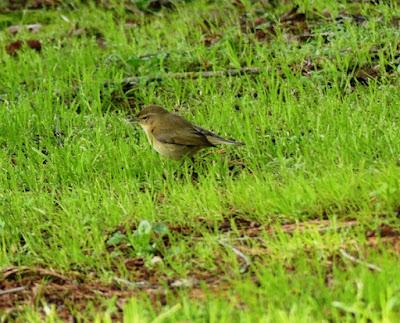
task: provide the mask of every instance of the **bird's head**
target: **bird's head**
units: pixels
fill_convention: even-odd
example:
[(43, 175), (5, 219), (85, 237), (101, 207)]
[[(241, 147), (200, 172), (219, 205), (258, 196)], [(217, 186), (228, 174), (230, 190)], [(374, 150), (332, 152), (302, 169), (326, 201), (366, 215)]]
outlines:
[(143, 108), (138, 114), (136, 119), (138, 122), (142, 127), (146, 127), (150, 126), (155, 123), (162, 118), (163, 115), (168, 113), (169, 112), (160, 106), (156, 105), (148, 105)]

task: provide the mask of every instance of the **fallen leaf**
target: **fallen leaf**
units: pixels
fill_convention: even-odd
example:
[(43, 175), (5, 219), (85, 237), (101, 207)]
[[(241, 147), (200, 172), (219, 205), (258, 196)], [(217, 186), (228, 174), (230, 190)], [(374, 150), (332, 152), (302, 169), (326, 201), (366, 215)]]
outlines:
[(175, 6), (174, 2), (170, 0), (149, 0), (146, 8), (152, 11), (158, 11), (162, 9), (162, 8), (173, 9)]
[(104, 35), (100, 32), (99, 32), (95, 34), (96, 40), (97, 45), (102, 49), (104, 49), (108, 46), (106, 46), (106, 41)]
[(241, 15), (239, 20), (240, 26), (242, 32), (248, 34), (254, 34), (255, 38), (260, 41), (271, 40), (276, 34), (275, 29), (272, 23), (263, 17), (258, 17), (254, 18), (250, 15), (246, 14)]
[(280, 18), (280, 22), (283, 23), (295, 24), (298, 23), (304, 23), (306, 20), (306, 15), (303, 13), (299, 13), (298, 11), (299, 7), (297, 5), (290, 10), (282, 15)]
[(302, 41), (306, 40), (312, 36), (306, 19), (306, 14), (298, 12), (299, 7), (297, 5), (289, 11), (281, 16), (279, 20), (283, 28), (290, 38), (298, 39), (298, 40)]
[(42, 47), (42, 45), (40, 41), (38, 40), (27, 40), (26, 42), (29, 48), (33, 49), (39, 52), (41, 51)]
[(54, 7), (59, 4), (59, 1), (57, 0), (34, 0), (32, 4), (28, 7), (31, 9), (39, 9), (51, 7)]
[(92, 37), (94, 36), (99, 47), (104, 49), (106, 46), (106, 41), (104, 35), (101, 31), (96, 28), (80, 28), (78, 24), (76, 25), (75, 25), (73, 29), (72, 29), (68, 32), (68, 36), (72, 36), (80, 38), (83, 37)]
[(272, 39), (276, 34), (274, 26), (271, 24), (270, 24), (266, 27), (257, 27), (255, 32), (255, 36), (257, 40), (262, 41), (268, 40), (268, 41)]
[(197, 281), (196, 279), (190, 278), (182, 278), (184, 279), (180, 279), (173, 281), (174, 282), (170, 283), (170, 287), (177, 288), (192, 288), (196, 285)]
[(300, 63), (296, 64), (293, 64), (290, 66), (291, 68), (294, 73), (300, 73), (301, 75), (309, 77), (312, 73), (321, 69), (322, 68), (318, 65), (319, 64), (314, 62), (309, 58), (306, 59)]
[(7, 45), (5, 49), (6, 49), (6, 51), (9, 55), (14, 56), (16, 55), (18, 50), (20, 50), (23, 44), (23, 41), (21, 40), (17, 40)]
[(372, 66), (365, 66), (361, 67), (357, 70), (356, 71), (353, 78), (353, 82), (354, 84), (354, 80), (362, 84), (367, 85), (370, 79), (375, 79), (379, 77), (381, 73), (380, 72), (380, 67), (379, 65), (376, 65)]
[(341, 11), (337, 17), (335, 19), (338, 23), (342, 23), (347, 20), (348, 21), (354, 22), (355, 24), (360, 25), (366, 22), (367, 20), (367, 18), (359, 13), (349, 13), (345, 11)]
[(399, 28), (400, 26), (400, 18), (399, 16), (395, 16), (393, 17), (392, 17), (391, 21), (391, 25), (394, 27)]
[(16, 25), (8, 27), (8, 29), (7, 29), (10, 34), (14, 35), (21, 31), (26, 30), (33, 33), (36, 33), (41, 29), (42, 25), (38, 23), (37, 24), (23, 25)]
[(203, 42), (206, 47), (209, 47), (213, 45), (218, 42), (221, 36), (217, 33), (210, 33), (204, 37)]

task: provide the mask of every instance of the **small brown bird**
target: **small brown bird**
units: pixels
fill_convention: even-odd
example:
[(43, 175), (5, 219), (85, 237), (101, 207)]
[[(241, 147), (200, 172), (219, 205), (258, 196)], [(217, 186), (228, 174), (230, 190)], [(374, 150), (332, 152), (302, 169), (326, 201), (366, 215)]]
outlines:
[(148, 105), (141, 110), (136, 119), (145, 132), (149, 142), (156, 151), (162, 155), (173, 159), (178, 160), (186, 156), (190, 157), (200, 150), (207, 147), (213, 147), (219, 144), (243, 145), (243, 143), (225, 139), (209, 131), (194, 125), (180, 116), (169, 112), (160, 106), (156, 105)]

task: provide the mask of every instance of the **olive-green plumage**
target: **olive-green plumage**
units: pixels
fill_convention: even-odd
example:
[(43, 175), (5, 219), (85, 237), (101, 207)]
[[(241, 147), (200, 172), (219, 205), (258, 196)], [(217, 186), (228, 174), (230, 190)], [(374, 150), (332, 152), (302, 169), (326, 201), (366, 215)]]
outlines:
[(226, 144), (241, 145), (242, 143), (225, 139), (209, 131), (194, 125), (180, 116), (169, 112), (160, 106), (154, 105), (150, 105), (143, 108), (140, 112), (137, 117), (138, 122), (145, 132), (149, 142), (156, 151), (162, 155), (177, 160), (185, 156), (192, 156), (201, 149), (215, 146), (219, 144)]

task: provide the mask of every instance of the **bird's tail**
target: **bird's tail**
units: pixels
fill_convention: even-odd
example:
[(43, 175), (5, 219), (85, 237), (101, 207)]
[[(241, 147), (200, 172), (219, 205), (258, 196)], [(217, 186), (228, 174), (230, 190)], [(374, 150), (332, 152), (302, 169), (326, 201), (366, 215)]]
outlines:
[(222, 137), (210, 131), (197, 126), (194, 126), (194, 130), (199, 134), (206, 137), (209, 143), (213, 145), (225, 144), (234, 145), (245, 145), (243, 144), (245, 143), (232, 140), (229, 140)]
[(215, 135), (210, 136), (206, 136), (208, 141), (212, 144), (215, 145), (223, 144), (234, 145), (245, 145), (243, 144), (245, 143), (232, 140), (229, 140), (214, 134)]

